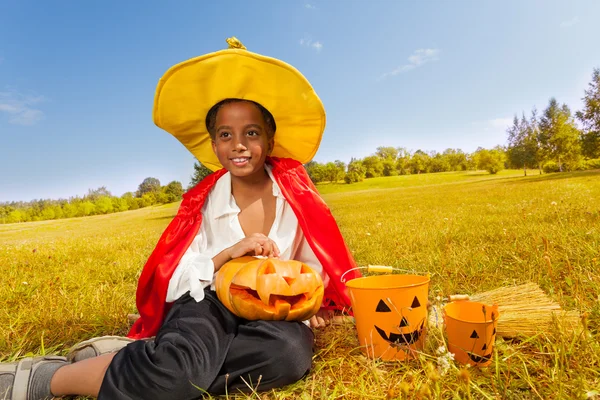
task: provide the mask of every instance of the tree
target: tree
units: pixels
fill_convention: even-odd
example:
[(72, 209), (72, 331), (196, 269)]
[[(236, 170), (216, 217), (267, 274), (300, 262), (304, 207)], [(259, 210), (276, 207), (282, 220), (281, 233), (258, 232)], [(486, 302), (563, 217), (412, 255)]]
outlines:
[(405, 148), (399, 147), (398, 150), (398, 157), (396, 163), (396, 168), (397, 172), (401, 175), (405, 175), (410, 173), (410, 163), (411, 155), (409, 151)]
[(389, 158), (382, 160), (383, 168), (383, 176), (394, 176), (398, 175), (398, 172), (396, 166), (396, 161), (393, 160)]
[(213, 171), (199, 162), (195, 162), (194, 165), (194, 172), (191, 178), (191, 181), (188, 187), (189, 190), (195, 186), (207, 176), (211, 174)]
[(184, 193), (183, 188), (181, 183), (177, 181), (173, 181), (164, 187), (164, 188), (163, 192), (166, 194), (167, 198), (167, 202), (175, 202), (181, 200), (183, 193)]
[(450, 166), (449, 170), (454, 171), (463, 171), (467, 169), (467, 157), (465, 153), (460, 149), (456, 149), (448, 148), (442, 154), (442, 156)]
[(429, 155), (421, 150), (417, 150), (413, 155), (410, 162), (411, 168), (413, 173), (419, 174), (422, 172), (427, 172), (430, 163), (430, 159)]
[(444, 172), (449, 171), (451, 170), (451, 166), (449, 162), (448, 157), (446, 157), (441, 154), (437, 153), (434, 157), (431, 158), (431, 171), (434, 172)]
[(95, 205), (95, 209), (96, 213), (101, 214), (105, 214), (114, 212), (113, 211), (113, 204), (111, 198), (106, 196), (102, 196), (97, 199), (94, 203)]
[(147, 207), (153, 205), (157, 203), (157, 193), (155, 192), (146, 192), (140, 199), (140, 205), (143, 209), (143, 207)]
[(536, 132), (531, 123), (526, 120), (524, 113), (520, 121), (516, 115), (515, 115), (512, 126), (507, 130), (508, 136), (508, 149), (507, 153), (510, 165), (519, 168), (523, 168), (525, 177), (527, 174), (527, 168), (532, 167), (536, 164), (537, 142)]
[(145, 194), (150, 193), (155, 193), (160, 192), (161, 188), (160, 181), (156, 178), (148, 177), (139, 185), (136, 193), (136, 197), (140, 198), (144, 196)]
[(96, 206), (91, 202), (87, 200), (78, 203), (77, 216), (85, 216), (94, 215)]
[(326, 180), (332, 183), (336, 183), (340, 180), (344, 178), (345, 174), (345, 164), (337, 159), (335, 162), (329, 162), (324, 165), (324, 176)]
[(580, 133), (576, 126), (572, 116), (570, 110), (566, 104), (560, 106), (555, 98), (551, 98), (547, 107), (543, 114), (539, 124), (539, 139), (544, 157), (544, 161), (553, 160), (557, 162), (559, 171), (563, 171), (563, 165), (570, 171), (579, 161), (581, 152)]
[(383, 173), (384, 166), (381, 158), (377, 156), (369, 156), (362, 159), (362, 163), (366, 170), (366, 178), (380, 177)]
[(497, 148), (492, 150), (483, 149), (478, 151), (478, 169), (483, 169), (487, 170), (491, 174), (496, 174), (500, 171), (504, 169), (504, 164), (506, 157), (504, 152), (500, 149)]
[(314, 184), (325, 181), (325, 170), (323, 165), (315, 161), (310, 161), (304, 165), (305, 170)]
[(361, 161), (356, 159), (352, 158), (348, 165), (346, 174), (344, 178), (344, 181), (349, 184), (362, 181), (365, 178), (366, 170)]
[(393, 147), (387, 147), (379, 146), (381, 147), (377, 147), (375, 155), (385, 160), (385, 159), (389, 159), (395, 162), (398, 156), (398, 149), (397, 149)]
[(343, 162), (339, 160), (335, 160), (334, 163), (337, 169), (337, 172), (336, 181), (342, 180), (344, 177), (346, 173), (346, 164)]
[(592, 80), (589, 85), (589, 89), (585, 91), (585, 95), (583, 99), (584, 106), (582, 111), (576, 113), (577, 118), (582, 122), (584, 130), (582, 137), (582, 152), (584, 156), (591, 158), (600, 158), (600, 68), (593, 70)]
[(104, 196), (108, 197), (112, 197), (112, 194), (107, 189), (104, 185), (95, 190), (89, 189), (88, 190), (88, 194), (86, 198), (91, 201), (94, 202), (101, 197)]

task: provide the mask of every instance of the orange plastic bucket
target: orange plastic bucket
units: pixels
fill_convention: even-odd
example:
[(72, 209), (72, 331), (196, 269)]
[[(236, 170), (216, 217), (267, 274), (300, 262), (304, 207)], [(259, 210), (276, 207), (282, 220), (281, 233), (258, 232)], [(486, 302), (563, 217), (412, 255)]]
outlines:
[(346, 282), (356, 323), (357, 334), (362, 351), (370, 358), (379, 358), (385, 360), (401, 360), (414, 357), (416, 350), (423, 350), (427, 326), (427, 306), (428, 300), (429, 276), (393, 274), (389, 275), (370, 276), (354, 279)]
[(490, 306), (479, 302), (463, 301), (456, 301), (447, 304), (444, 308), (444, 318), (445, 326), (448, 342), (448, 350), (455, 355), (455, 360), (464, 364), (483, 366), (490, 365), (492, 357), (497, 325), (499, 314), (497, 305)]

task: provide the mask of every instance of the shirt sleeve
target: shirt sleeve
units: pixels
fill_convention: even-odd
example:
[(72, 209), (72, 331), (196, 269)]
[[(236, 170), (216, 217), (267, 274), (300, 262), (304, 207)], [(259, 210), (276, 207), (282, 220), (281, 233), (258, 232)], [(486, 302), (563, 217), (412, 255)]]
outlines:
[(174, 302), (189, 290), (191, 296), (198, 302), (204, 299), (204, 288), (210, 285), (213, 279), (214, 271), (214, 264), (212, 260), (213, 255), (209, 250), (206, 226), (203, 220), (199, 232), (181, 259), (169, 282), (166, 299), (167, 302)]

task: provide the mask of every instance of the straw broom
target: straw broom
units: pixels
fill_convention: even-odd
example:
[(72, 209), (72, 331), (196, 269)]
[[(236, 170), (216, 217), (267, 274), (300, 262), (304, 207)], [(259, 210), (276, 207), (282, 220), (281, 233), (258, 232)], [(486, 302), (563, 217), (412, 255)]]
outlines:
[(579, 324), (580, 317), (578, 312), (562, 310), (559, 304), (555, 302), (535, 283), (526, 283), (522, 285), (503, 287), (473, 295), (452, 295), (448, 297), (449, 301), (469, 300), (489, 304), (498, 304), (499, 318), (497, 328), (497, 334), (504, 337), (515, 337), (521, 335), (531, 336), (540, 333), (547, 333), (551, 332), (555, 319), (560, 328), (573, 331)]

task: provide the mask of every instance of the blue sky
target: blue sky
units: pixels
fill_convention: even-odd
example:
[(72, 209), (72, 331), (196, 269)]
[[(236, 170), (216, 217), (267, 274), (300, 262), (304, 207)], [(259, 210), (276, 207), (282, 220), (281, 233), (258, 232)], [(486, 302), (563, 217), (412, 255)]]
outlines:
[(66, 2), (37, 2), (25, 0), (2, 0), (0, 8), (0, 201), (66, 198), (87, 193), (88, 189), (105, 186), (115, 195), (135, 190), (145, 177), (156, 177), (163, 185), (175, 179), (188, 186), (195, 158), (175, 139), (154, 125), (151, 117), (153, 97), (158, 80), (172, 64), (226, 47), (225, 38), (236, 35), (250, 50), (290, 62), (309, 79), (326, 106), (327, 128), (316, 160), (322, 162), (368, 156), (380, 145), (440, 151), (450, 147), (472, 152), (479, 146), (489, 148), (506, 142), (505, 128), (515, 114), (537, 107), (541, 112), (552, 95), (575, 110), (581, 109), (581, 100), (594, 68), (600, 67), (600, 1), (585, 1), (343, 1), (339, 0), (223, 1)]

